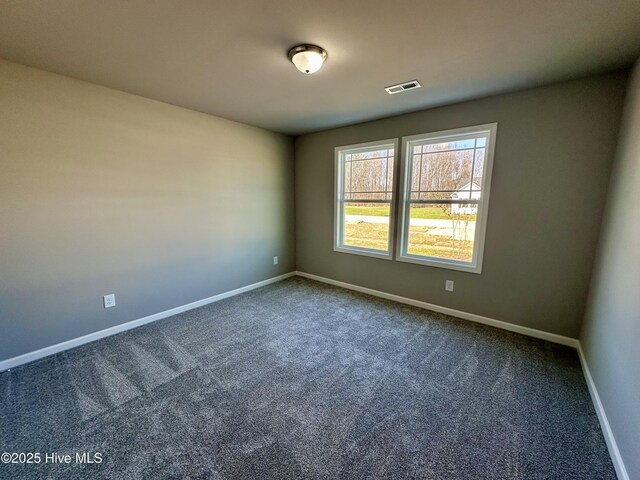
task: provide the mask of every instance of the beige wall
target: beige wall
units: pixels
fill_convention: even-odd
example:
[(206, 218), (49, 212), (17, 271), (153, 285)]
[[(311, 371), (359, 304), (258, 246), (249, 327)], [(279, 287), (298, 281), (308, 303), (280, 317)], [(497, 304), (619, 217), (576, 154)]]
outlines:
[[(295, 270), (293, 144), (289, 137), (0, 60), (0, 360), (1, 360)], [(107, 310), (102, 307), (102, 295), (115, 292), (118, 306)], [(272, 264), (275, 255), (281, 258), (278, 266)]]
[(582, 331), (581, 340), (586, 360), (598, 391), (630, 478), (640, 479), (640, 233), (640, 63), (638, 63), (630, 85), (625, 108), (625, 116), (609, 191), (607, 205), (585, 320)]
[[(302, 136), (296, 139), (296, 187), (297, 269), (306, 272), (520, 325), (577, 338), (580, 329), (624, 96), (627, 72), (618, 72), (419, 112)], [(483, 268), (481, 275), (333, 252), (334, 147), (487, 123), (498, 122), (498, 128)], [(445, 279), (455, 280), (455, 293), (444, 291)]]

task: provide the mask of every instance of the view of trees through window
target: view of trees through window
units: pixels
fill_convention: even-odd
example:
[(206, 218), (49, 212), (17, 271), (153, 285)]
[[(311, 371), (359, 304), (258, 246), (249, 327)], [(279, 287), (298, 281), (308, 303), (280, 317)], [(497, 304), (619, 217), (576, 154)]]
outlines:
[(406, 254), (434, 257), (466, 262), (472, 262), (478, 209), (482, 193), (482, 179), (485, 160), (486, 137), (482, 136), (435, 143), (412, 144), (410, 179), (411, 184), (408, 235)]
[[(410, 169), (411, 183), (407, 251), (411, 255), (436, 257), (468, 262), (472, 261), (478, 203), (480, 199), (485, 152), (486, 138), (480, 137), (441, 143), (430, 143), (413, 147)], [(385, 251), (389, 250), (389, 223), (393, 185), (393, 148), (344, 155), (344, 191), (344, 233), (343, 244), (370, 249)]]
[(371, 249), (385, 252), (390, 250), (389, 239), (390, 218), (393, 187), (394, 159), (395, 149), (375, 147), (372, 150), (355, 153), (347, 153), (344, 157), (343, 163), (344, 227), (343, 245)]

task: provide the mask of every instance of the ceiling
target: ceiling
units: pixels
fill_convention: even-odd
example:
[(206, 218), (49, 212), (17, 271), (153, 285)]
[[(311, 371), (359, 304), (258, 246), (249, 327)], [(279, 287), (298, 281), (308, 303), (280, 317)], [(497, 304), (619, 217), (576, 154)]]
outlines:
[[(640, 55), (640, 0), (369, 0), (107, 0), (1, 0), (0, 5), (0, 57), (13, 61), (187, 108), (294, 135), (599, 72), (629, 65)], [(285, 56), (289, 48), (298, 43), (316, 43), (330, 53), (324, 68), (315, 75), (300, 74)], [(418, 78), (423, 88), (391, 96), (384, 91), (385, 86)]]

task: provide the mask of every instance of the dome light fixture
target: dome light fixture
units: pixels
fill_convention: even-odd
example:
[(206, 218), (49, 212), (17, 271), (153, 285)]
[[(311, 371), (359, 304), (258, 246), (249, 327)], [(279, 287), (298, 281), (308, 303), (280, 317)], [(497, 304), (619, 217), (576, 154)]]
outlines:
[(327, 52), (319, 46), (308, 44), (303, 44), (291, 48), (288, 53), (288, 57), (300, 72), (307, 74), (311, 74), (317, 72), (322, 66), (327, 57)]

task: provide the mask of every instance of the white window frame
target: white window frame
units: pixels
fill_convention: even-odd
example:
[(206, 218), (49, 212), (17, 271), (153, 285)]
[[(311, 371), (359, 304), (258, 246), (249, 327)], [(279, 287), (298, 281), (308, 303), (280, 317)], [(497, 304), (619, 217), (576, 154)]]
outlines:
[[(396, 188), (399, 152), (398, 147), (398, 138), (390, 139), (336, 147), (335, 152), (334, 211), (334, 251), (372, 257), (393, 261), (396, 201)], [(344, 237), (344, 210), (343, 206), (345, 202), (343, 189), (344, 167), (343, 157), (347, 154), (351, 154), (373, 149), (374, 148), (384, 149), (389, 148), (394, 148), (392, 181), (391, 190), (392, 194), (389, 202), (384, 201), (390, 205), (389, 225), (388, 252), (378, 250), (348, 245), (344, 245), (343, 241)], [(370, 202), (374, 204), (383, 202)]]
[[(482, 270), (491, 183), (497, 130), (497, 123), (486, 124), (430, 133), (402, 137), (402, 155), (400, 181), (400, 224), (398, 230), (398, 238), (396, 244), (396, 260), (411, 263), (480, 274)], [(434, 141), (440, 139), (444, 141), (453, 141), (457, 137), (464, 138), (479, 133), (488, 134), (485, 155), (485, 161), (481, 189), (482, 193), (477, 215), (472, 262), (459, 261), (437, 257), (414, 255), (407, 253), (408, 236), (410, 216), (411, 172), (413, 145), (428, 141)]]

